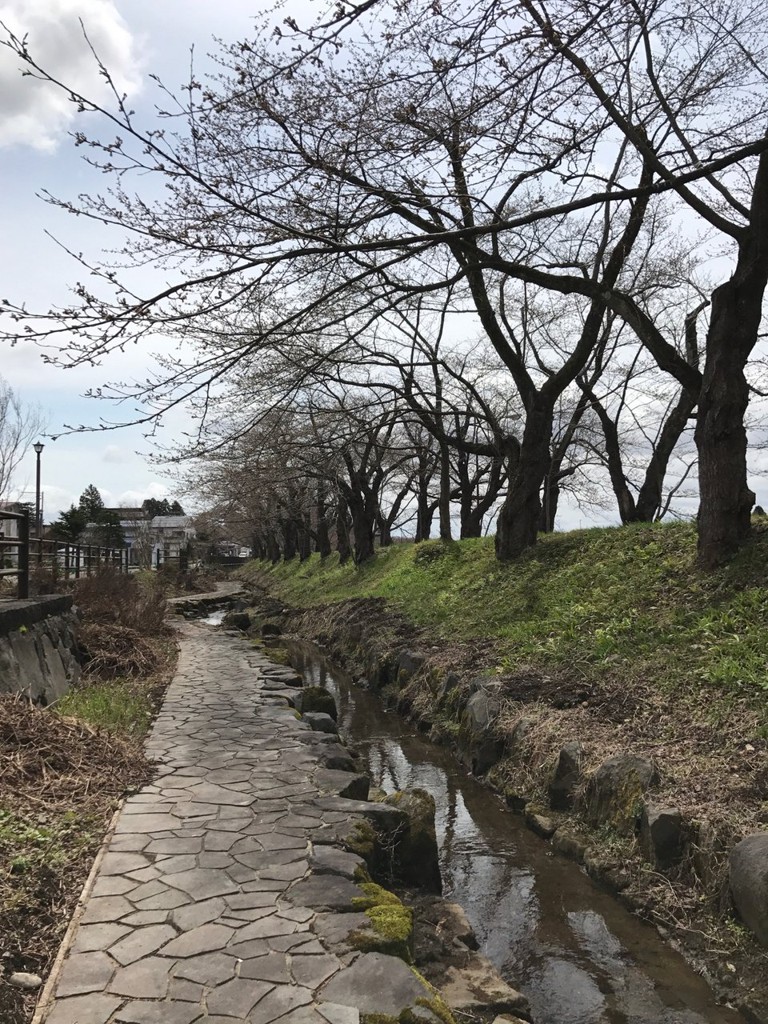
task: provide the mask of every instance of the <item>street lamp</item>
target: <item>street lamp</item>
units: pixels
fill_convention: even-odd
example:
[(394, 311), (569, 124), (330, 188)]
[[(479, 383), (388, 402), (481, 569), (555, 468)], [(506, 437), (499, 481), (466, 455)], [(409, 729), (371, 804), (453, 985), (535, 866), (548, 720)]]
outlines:
[(41, 456), (44, 446), (42, 442), (37, 442), (33, 447), (37, 457), (36, 470), (36, 532), (38, 539), (42, 537), (41, 510)]

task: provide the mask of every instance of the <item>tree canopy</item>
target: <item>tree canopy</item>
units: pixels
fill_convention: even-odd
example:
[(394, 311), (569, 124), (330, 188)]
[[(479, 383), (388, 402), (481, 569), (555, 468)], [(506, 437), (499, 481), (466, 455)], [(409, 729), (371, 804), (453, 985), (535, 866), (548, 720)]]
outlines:
[[(299, 434), (355, 435), (355, 457), (342, 444), (327, 484), (335, 490), (361, 552), (369, 551), (370, 503), (387, 460), (368, 463), (383, 431), (388, 446), (416, 423), (438, 441), (443, 513), (451, 500), (450, 453), (494, 459), (506, 483), (497, 493), (497, 556), (513, 559), (547, 526), (568, 449), (592, 421), (603, 435), (599, 459), (626, 519), (663, 510), (663, 480), (677, 445), (695, 415), (701, 564), (711, 568), (732, 554), (747, 535), (754, 496), (748, 486), (746, 414), (750, 398), (750, 363), (759, 341), (768, 268), (768, 27), (752, 0), (604, 0), (534, 0), (392, 4), (382, 0), (338, 12), (311, 34), (291, 20), (277, 31), (269, 18), (253, 38), (220, 47), (218, 77), (190, 83), (153, 125), (142, 126), (120, 96), (109, 111), (52, 79), (21, 39), (7, 39), (34, 75), (66, 90), (113, 135), (76, 134), (90, 161), (114, 180), (111, 190), (49, 201), (128, 234), (119, 260), (81, 261), (90, 275), (66, 310), (32, 311), (10, 302), (8, 338), (27, 332), (40, 339), (67, 338), (64, 361), (74, 365), (155, 336), (174, 337), (181, 346), (145, 383), (116, 385), (102, 394), (143, 399), (149, 420), (186, 401), (198, 416), (198, 431), (173, 453), (173, 458), (211, 457), (300, 413)], [(467, 437), (446, 412), (438, 383), (428, 406), (417, 382), (435, 365), (443, 372), (478, 344), (493, 356), (495, 385), (508, 393), (507, 416), (489, 416), (477, 388), (466, 398), (471, 420), (479, 413), (490, 433), (481, 441)], [(624, 425), (628, 417), (646, 433), (646, 476), (633, 494), (627, 476)], [(367, 393), (388, 412), (358, 418)], [(146, 267), (162, 270), (163, 286), (147, 291)], [(644, 374), (652, 389), (642, 403), (632, 389)], [(337, 412), (318, 417), (330, 395)], [(304, 481), (317, 481), (317, 460)]]
[(119, 515), (112, 510), (106, 508), (100, 492), (95, 485), (89, 484), (80, 495), (77, 506), (71, 505), (69, 509), (60, 513), (59, 518), (51, 525), (55, 538), (76, 543), (94, 543), (103, 547), (122, 547), (125, 541)]
[(15, 472), (33, 440), (45, 429), (45, 420), (39, 407), (24, 404), (19, 394), (0, 375), (0, 500), (7, 498), (10, 491)]
[(184, 511), (181, 505), (177, 500), (171, 501), (166, 498), (161, 499), (147, 498), (142, 503), (141, 509), (150, 517), (161, 516), (184, 515)]

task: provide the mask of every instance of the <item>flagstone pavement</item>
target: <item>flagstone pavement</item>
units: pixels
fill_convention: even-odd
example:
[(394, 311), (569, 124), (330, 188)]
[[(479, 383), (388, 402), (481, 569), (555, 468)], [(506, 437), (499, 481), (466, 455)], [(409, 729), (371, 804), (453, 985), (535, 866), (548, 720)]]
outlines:
[(343, 849), (343, 839), (361, 815), (391, 828), (394, 809), (366, 803), (367, 780), (354, 773), (354, 763), (334, 734), (314, 730), (295, 711), (300, 680), (293, 671), (273, 663), (247, 640), (197, 623), (181, 625), (179, 665), (148, 742), (148, 754), (162, 763), (155, 782), (125, 802), (60, 967), (41, 1002), (35, 1022), (53, 1024), (359, 1024), (361, 1013), (399, 1013), (406, 1005), (427, 1022), (437, 1020), (424, 1004), (431, 994), (401, 960), (378, 953), (359, 953), (347, 941), (351, 931), (364, 931), (371, 923), (353, 902), (362, 892), (353, 879), (362, 859)]

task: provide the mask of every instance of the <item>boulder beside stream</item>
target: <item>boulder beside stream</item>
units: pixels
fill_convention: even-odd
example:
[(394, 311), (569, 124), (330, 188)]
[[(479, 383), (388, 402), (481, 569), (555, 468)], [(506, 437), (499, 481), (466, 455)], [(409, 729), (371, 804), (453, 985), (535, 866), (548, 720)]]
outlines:
[(642, 809), (642, 799), (646, 793), (659, 779), (655, 765), (648, 759), (631, 753), (623, 752), (610, 757), (600, 765), (589, 780), (585, 795), (585, 817), (594, 827), (608, 824), (622, 832), (634, 832)]
[(233, 629), (245, 632), (251, 627), (251, 618), (248, 612), (237, 610), (227, 611), (222, 620), (222, 626), (225, 628)]
[(460, 752), (469, 765), (473, 774), (482, 775), (502, 758), (504, 751), (504, 739), (497, 732), (496, 723), (500, 713), (501, 705), (498, 688), (483, 687), (471, 695), (461, 717), (459, 736)]
[(409, 826), (398, 838), (395, 854), (397, 873), (406, 882), (431, 892), (442, 893), (442, 886), (435, 826), (435, 815), (436, 807), (434, 797), (426, 790), (415, 788), (396, 792), (385, 797), (384, 803), (402, 810), (408, 816)]
[(575, 794), (581, 781), (581, 767), (584, 755), (583, 745), (578, 741), (573, 741), (565, 744), (559, 751), (548, 789), (550, 805), (554, 810), (570, 810), (573, 806)]
[(768, 947), (768, 831), (748, 836), (737, 844), (730, 854), (729, 865), (730, 888), (736, 910), (743, 921), (763, 946)]
[(316, 712), (328, 715), (335, 721), (338, 713), (335, 701), (331, 693), (323, 687), (317, 686), (309, 686), (303, 688), (301, 698), (301, 709), (302, 713), (311, 712)]
[(682, 814), (677, 808), (661, 806), (647, 801), (643, 806), (640, 824), (640, 845), (647, 860), (658, 869), (663, 870), (670, 868), (680, 860), (683, 852), (684, 839)]

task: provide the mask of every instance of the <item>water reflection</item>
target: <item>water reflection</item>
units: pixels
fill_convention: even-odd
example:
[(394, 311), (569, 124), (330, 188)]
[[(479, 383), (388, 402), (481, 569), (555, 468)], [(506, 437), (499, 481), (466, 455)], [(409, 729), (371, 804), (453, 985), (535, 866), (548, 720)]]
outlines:
[(709, 988), (656, 933), (622, 908), (614, 899), (597, 889), (577, 866), (553, 855), (496, 797), (461, 769), (449, 753), (414, 734), (398, 715), (385, 711), (378, 698), (352, 685), (342, 672), (332, 670), (311, 646), (290, 644), (292, 661), (310, 683), (327, 687), (336, 698), (341, 732), (356, 746), (374, 783), (388, 790), (417, 786), (430, 791), (436, 800), (436, 823), (445, 895), (463, 905), (485, 953), (509, 981), (527, 994), (536, 1024), (737, 1024), (743, 1019), (734, 1011), (716, 1006)]

